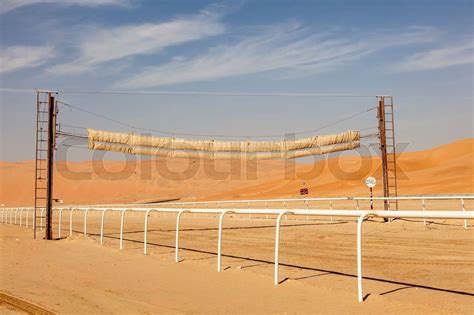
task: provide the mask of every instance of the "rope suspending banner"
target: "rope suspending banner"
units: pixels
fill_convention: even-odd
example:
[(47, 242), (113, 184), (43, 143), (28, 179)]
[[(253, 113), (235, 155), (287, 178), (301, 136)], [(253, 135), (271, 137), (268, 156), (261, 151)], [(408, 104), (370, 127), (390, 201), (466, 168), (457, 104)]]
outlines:
[[(86, 113), (103, 119), (138, 132), (140, 131), (157, 133), (172, 136), (178, 135), (182, 136), (205, 137), (212, 138), (216, 137), (229, 138), (281, 138), (281, 134), (275, 135), (277, 134), (254, 135), (256, 134), (248, 135), (229, 135), (221, 134), (199, 133), (194, 133), (174, 132), (149, 128), (140, 127), (108, 117), (108, 116), (90, 111), (58, 100), (58, 103), (75, 110), (81, 111)], [(360, 116), (376, 109), (376, 107), (372, 107), (342, 118), (313, 130), (309, 130), (292, 132), (292, 134), (299, 135), (314, 133), (341, 123)], [(64, 126), (68, 126), (77, 129), (86, 129), (88, 128), (63, 124)]]
[(88, 129), (89, 148), (93, 150), (100, 150), (126, 153), (178, 158), (207, 159), (231, 159), (235, 158), (252, 160), (259, 159), (289, 159), (354, 149), (360, 147), (360, 131), (347, 131), (336, 135), (314, 136), (302, 139), (273, 141), (227, 141), (205, 140), (188, 140), (184, 139), (146, 136), (129, 133), (121, 133)]
[[(298, 139), (287, 139), (275, 141), (252, 141), (251, 138), (281, 138), (281, 136), (273, 135), (255, 135), (249, 136), (184, 133), (152, 129), (135, 126), (64, 102), (57, 102), (72, 109), (78, 110), (112, 122), (120, 125), (132, 131), (128, 133), (122, 133), (98, 130), (69, 125), (63, 125), (75, 129), (87, 129), (88, 135), (82, 135), (60, 131), (61, 135), (88, 139), (88, 149), (117, 152), (129, 154), (158, 156), (172, 158), (208, 159), (212, 160), (221, 159), (244, 159), (248, 160), (275, 159), (292, 159), (354, 149), (360, 147), (360, 140), (379, 136), (376, 132), (362, 136), (360, 131), (348, 131), (334, 135), (314, 136)], [(361, 111), (342, 118), (313, 130), (301, 131), (292, 133), (293, 136), (314, 133), (368, 113), (376, 109), (376, 107), (370, 107)], [(218, 138), (248, 138), (248, 141), (226, 141), (214, 140)], [(176, 135), (187, 137), (204, 137), (213, 140), (191, 140), (180, 138), (175, 138)], [(140, 134), (140, 132), (151, 132), (161, 134), (165, 137), (160, 137)]]

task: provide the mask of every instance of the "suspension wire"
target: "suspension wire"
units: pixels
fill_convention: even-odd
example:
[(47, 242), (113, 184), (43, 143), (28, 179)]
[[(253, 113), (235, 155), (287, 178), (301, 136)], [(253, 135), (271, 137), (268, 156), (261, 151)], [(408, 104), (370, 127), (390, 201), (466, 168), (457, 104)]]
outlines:
[[(59, 136), (64, 136), (82, 139), (88, 140), (88, 136), (86, 135), (85, 135), (74, 133), (64, 131), (60, 131), (56, 133)], [(379, 137), (379, 133), (378, 132), (376, 133), (372, 133), (364, 135), (361, 135), (360, 138), (361, 140), (364, 139), (378, 138)]]
[[(237, 138), (280, 138), (282, 135), (232, 135), (210, 134), (188, 133), (182, 133), (172, 132), (160, 130), (149, 128), (142, 128), (126, 123), (116, 120), (107, 116), (90, 111), (61, 101), (57, 102), (70, 108), (78, 110), (89, 114), (118, 124), (131, 129), (136, 130), (146, 131), (159, 133), (169, 135), (174, 137), (175, 135), (190, 136), (208, 137)], [(334, 122), (313, 130), (298, 132), (290, 133), (297, 135), (312, 133), (325, 129), (343, 122), (359, 116), (371, 111), (378, 107), (370, 107), (370, 108), (341, 119)], [(69, 125), (71, 128), (84, 129), (88, 129), (83, 127)], [(64, 124), (63, 124), (63, 126), (68, 126)]]
[(60, 125), (66, 127), (76, 129), (88, 130), (86, 129), (88, 128), (84, 127), (78, 126), (66, 124), (61, 123)]
[(370, 127), (359, 129), (359, 131), (364, 131), (374, 129), (378, 129), (378, 127), (374, 126), (375, 127)]
[(59, 136), (64, 136), (78, 138), (84, 139), (88, 139), (88, 137), (89, 136), (85, 135), (74, 133), (62, 131), (58, 131), (56, 134)]
[(362, 139), (378, 138), (379, 137), (379, 133), (378, 132), (376, 133), (372, 133), (360, 136), (361, 140)]
[(101, 114), (96, 113), (79, 107), (60, 101), (57, 101), (58, 103), (69, 107), (89, 114), (103, 119), (108, 120), (128, 128), (135, 129), (139, 129), (141, 128), (136, 128), (135, 126), (119, 121)]
[(336, 121), (332, 123), (328, 124), (316, 129), (302, 132), (298, 132), (294, 134), (302, 134), (313, 133), (327, 128), (338, 124), (340, 123), (351, 119), (362, 115), (373, 110), (377, 108), (378, 107), (372, 107), (370, 108), (365, 110), (354, 114)]
[(86, 150), (90, 151), (90, 149), (89, 148), (85, 146), (75, 145), (64, 144), (60, 144), (60, 146), (64, 147), (73, 148), (77, 148)]
[(195, 96), (261, 96), (265, 97), (278, 96), (303, 97), (349, 97), (370, 98), (384, 96), (390, 96), (392, 95), (380, 94), (362, 94), (340, 93), (302, 93), (294, 92), (284, 93), (262, 92), (233, 92), (195, 91), (166, 91), (162, 90), (148, 91), (126, 91), (114, 90), (110, 91), (102, 90), (55, 90), (31, 88), (16, 88), (0, 87), (0, 92), (21, 93), (29, 93), (38, 91), (41, 92), (47, 92), (67, 94), (92, 94), (115, 95), (156, 95)]
[(157, 91), (102, 91), (98, 90), (92, 91), (80, 90), (76, 91), (72, 90), (60, 90), (57, 92), (64, 94), (91, 94), (114, 95), (159, 95), (182, 96), (236, 96), (234, 97), (243, 96), (257, 96), (268, 97), (277, 96), (300, 97), (351, 97), (370, 98), (377, 97), (377, 95), (351, 94), (349, 93), (293, 93), (254, 92), (221, 92), (205, 91), (201, 92), (197, 91), (165, 91), (161, 90)]

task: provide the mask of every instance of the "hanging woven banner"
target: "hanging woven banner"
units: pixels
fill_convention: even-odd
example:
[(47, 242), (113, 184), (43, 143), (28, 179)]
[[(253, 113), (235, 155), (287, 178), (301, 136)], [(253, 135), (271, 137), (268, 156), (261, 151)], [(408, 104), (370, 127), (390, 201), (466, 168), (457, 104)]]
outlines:
[(359, 147), (360, 131), (347, 131), (339, 134), (307, 137), (303, 139), (271, 141), (229, 141), (207, 140), (191, 140), (167, 137), (157, 137), (127, 133), (112, 132), (92, 129), (88, 129), (89, 149), (120, 152), (131, 154), (150, 155), (166, 157), (201, 159), (247, 159), (251, 160), (258, 159), (289, 159), (354, 149)]

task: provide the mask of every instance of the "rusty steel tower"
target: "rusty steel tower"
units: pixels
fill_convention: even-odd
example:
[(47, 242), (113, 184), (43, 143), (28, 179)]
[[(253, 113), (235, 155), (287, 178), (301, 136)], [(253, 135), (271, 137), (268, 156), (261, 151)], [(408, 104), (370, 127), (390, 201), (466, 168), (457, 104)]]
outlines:
[[(396, 149), (395, 132), (393, 96), (377, 96), (377, 100), (378, 104), (377, 109), (378, 127), (380, 142), (380, 149), (381, 153), (383, 197), (397, 197), (398, 193), (397, 188), (397, 176)], [(389, 199), (384, 201), (384, 210), (398, 210), (398, 201)]]
[(56, 121), (57, 113), (57, 92), (36, 90), (36, 144), (35, 167), (35, 202), (33, 228), (34, 230), (34, 238), (36, 238), (38, 223), (41, 230), (45, 229), (45, 239), (49, 240), (53, 239), (52, 230), (53, 187), (53, 176), (54, 154), (56, 143), (56, 131), (57, 125)]

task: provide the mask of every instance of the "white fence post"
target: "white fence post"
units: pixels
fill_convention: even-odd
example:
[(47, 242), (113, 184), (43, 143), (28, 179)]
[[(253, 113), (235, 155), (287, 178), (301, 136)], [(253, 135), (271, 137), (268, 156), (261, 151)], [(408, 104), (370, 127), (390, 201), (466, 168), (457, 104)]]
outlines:
[(59, 215), (58, 230), (58, 238), (61, 239), (61, 232), (62, 218), (62, 214), (63, 208), (60, 208), (59, 211)]
[(73, 213), (75, 209), (74, 208), (70, 208), (70, 231), (69, 236), (72, 236), (73, 218)]
[[(268, 203), (266, 200), (265, 204), (265, 208), (267, 211), (268, 207)], [(267, 213), (266, 215), (266, 219), (268, 220), (269, 219), (269, 215)]]
[[(305, 206), (306, 206), (306, 210), (309, 210), (309, 206), (307, 200), (304, 200)], [(309, 215), (306, 215), (306, 221), (309, 221)]]
[(150, 209), (146, 211), (144, 221), (144, 255), (147, 255), (147, 241), (148, 227), (148, 223), (149, 213), (152, 211), (160, 211), (157, 209)]
[(84, 230), (83, 235), (86, 236), (87, 236), (87, 219), (88, 213), (90, 209), (91, 208), (87, 208), (85, 211), (84, 216)]
[[(422, 199), (422, 210), (424, 211), (426, 210), (425, 199)], [(426, 217), (424, 217), (423, 220), (425, 227), (426, 225)]]
[[(333, 210), (332, 201), (331, 199), (330, 201), (330, 210), (332, 211)], [(333, 222), (333, 216), (331, 216), (330, 219), (331, 222)]]
[(229, 210), (225, 210), (220, 214), (219, 221), (218, 241), (218, 260), (217, 269), (219, 273), (221, 270), (221, 257), (222, 239), (222, 231), (224, 216), (228, 213), (232, 213), (235, 211)]
[(121, 218), (120, 235), (120, 250), (124, 249), (123, 248), (123, 232), (124, 220), (124, 216), (126, 211), (131, 210), (129, 209), (125, 209), (123, 210), (122, 211)]
[(363, 301), (362, 274), (362, 225), (365, 218), (371, 215), (370, 211), (365, 213), (361, 214), (358, 219), (357, 230), (357, 266), (358, 288), (358, 301), (361, 302)]
[[(461, 198), (461, 201), (462, 209), (465, 213), (466, 210), (465, 207), (464, 198)], [(469, 228), (467, 219), (464, 219), (464, 229), (468, 229)]]
[(101, 218), (101, 228), (100, 243), (102, 246), (103, 242), (104, 222), (104, 217), (107, 210), (110, 210), (106, 208), (106, 209), (103, 210)]
[(176, 229), (175, 234), (176, 232), (175, 239), (175, 262), (179, 262), (179, 235), (180, 221), (182, 214), (186, 212), (191, 212), (188, 210), (180, 210), (177, 215), (176, 220)]
[(275, 256), (274, 277), (274, 284), (277, 285), (279, 284), (279, 248), (280, 232), (280, 228), (281, 220), (283, 216), (289, 213), (293, 213), (292, 211), (288, 211), (284, 210), (278, 216), (276, 222), (276, 226), (275, 247)]

